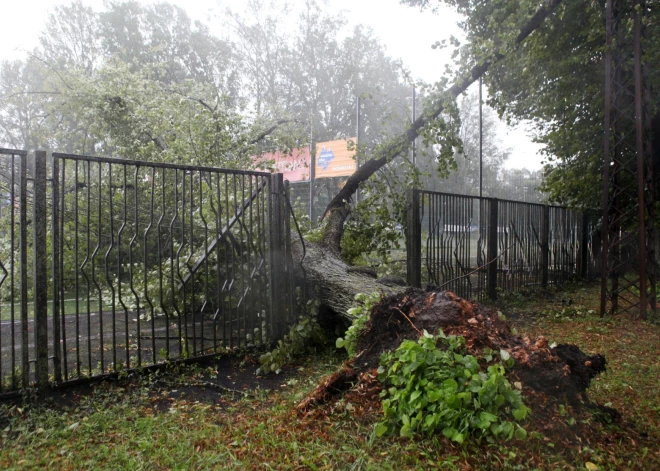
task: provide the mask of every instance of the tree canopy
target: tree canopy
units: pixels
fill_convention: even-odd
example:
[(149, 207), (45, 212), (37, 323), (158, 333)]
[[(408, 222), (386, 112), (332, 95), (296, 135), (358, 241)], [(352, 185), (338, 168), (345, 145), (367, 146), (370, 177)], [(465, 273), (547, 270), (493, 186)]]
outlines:
[[(545, 144), (545, 187), (552, 201), (577, 207), (600, 207), (602, 196), (604, 82), (605, 23), (605, 0), (560, 3), (553, 14), (518, 48), (511, 48), (511, 39), (531, 12), (538, 7), (538, 2), (519, 0), (480, 2), (461, 0), (401, 0), (406, 4), (432, 10), (442, 3), (453, 7), (465, 17), (461, 25), (467, 40), (461, 45), (457, 65), (465, 68), (482, 61), (486, 54), (495, 48), (509, 52), (497, 63), (490, 67), (484, 78), (490, 96), (489, 103), (509, 121), (529, 120), (534, 124), (535, 141)], [(660, 50), (657, 33), (658, 23), (658, 9), (654, 2), (647, 2), (648, 8), (645, 14), (647, 33), (643, 46), (648, 64), (654, 64)], [(659, 74), (652, 66), (648, 71), (652, 89), (657, 89)], [(655, 93), (652, 98), (654, 108), (658, 105)]]

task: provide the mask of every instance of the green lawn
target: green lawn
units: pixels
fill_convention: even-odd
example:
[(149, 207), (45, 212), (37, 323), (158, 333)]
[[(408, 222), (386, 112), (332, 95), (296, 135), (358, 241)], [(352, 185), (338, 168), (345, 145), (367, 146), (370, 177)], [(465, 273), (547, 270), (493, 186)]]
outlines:
[[(0, 302), (0, 320), (4, 321), (11, 320), (11, 303), (4, 302)], [(76, 314), (76, 299), (68, 299), (64, 301), (64, 306), (65, 314)], [(79, 299), (78, 312), (81, 314), (88, 314), (87, 299)], [(89, 312), (94, 313), (99, 312), (99, 304), (98, 299), (90, 299), (90, 305)], [(28, 302), (28, 318), (34, 318), (34, 302)], [(14, 316), (16, 320), (20, 319), (20, 304), (14, 304)], [(52, 316), (53, 308), (53, 302), (48, 300), (48, 313), (49, 317)]]
[(574, 342), (587, 351), (605, 353), (610, 370), (594, 382), (590, 392), (591, 399), (618, 409), (623, 418), (611, 424), (603, 414), (550, 405), (534, 414), (535, 400), (528, 398), (534, 412), (525, 426), (530, 433), (526, 439), (507, 442), (468, 441), (463, 445), (452, 444), (442, 437), (422, 437), (412, 440), (396, 437), (376, 438), (372, 428), (381, 411), (362, 399), (358, 390), (304, 416), (297, 414), (294, 406), (345, 359), (330, 349), (289, 368), (273, 391), (252, 390), (246, 395), (182, 387), (203, 377), (228, 376), (234, 381), (245, 371), (190, 366), (180, 371), (148, 375), (69, 392), (66, 400), (56, 399), (54, 404), (0, 405), (0, 469), (201, 469), (327, 469), (390, 469), (521, 470), (540, 469), (641, 470), (660, 469), (660, 397), (657, 392), (660, 369), (660, 326), (621, 317), (603, 320), (588, 311), (597, 306), (597, 287), (576, 287), (565, 293), (551, 292), (545, 299), (528, 301), (518, 296), (501, 307), (521, 334), (544, 335), (552, 342)]

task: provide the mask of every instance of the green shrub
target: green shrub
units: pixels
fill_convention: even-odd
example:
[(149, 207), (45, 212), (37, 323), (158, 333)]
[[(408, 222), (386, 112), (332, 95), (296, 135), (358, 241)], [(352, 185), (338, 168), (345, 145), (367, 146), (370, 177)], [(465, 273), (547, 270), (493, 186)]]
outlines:
[[(393, 352), (382, 354), (378, 371), (380, 380), (385, 387), (381, 394), (385, 420), (376, 425), (376, 435), (381, 436), (387, 433), (398, 433), (402, 436), (410, 437), (417, 433), (426, 434), (441, 432), (449, 439), (461, 443), (471, 434), (509, 439), (514, 436), (523, 440), (527, 434), (523, 428), (509, 420), (522, 421), (530, 411), (523, 403), (520, 391), (512, 387), (505, 377), (505, 367), (502, 361), (510, 365), (514, 364), (507, 351), (501, 351), (500, 361), (492, 364), (483, 371), (476, 357), (465, 353), (463, 337), (447, 336), (440, 330), (436, 337), (425, 332), (418, 341), (406, 340)], [(486, 351), (484, 361), (492, 361), (494, 357), (491, 351)]]
[(347, 330), (343, 338), (341, 337), (336, 340), (336, 348), (345, 348), (350, 359), (355, 356), (357, 347), (357, 341), (360, 334), (364, 329), (370, 317), (371, 310), (382, 298), (380, 292), (375, 292), (370, 295), (360, 293), (355, 296), (355, 300), (360, 304), (348, 310), (347, 313), (354, 318), (352, 324)]
[(288, 333), (279, 341), (275, 349), (260, 356), (259, 360), (260, 366), (256, 373), (258, 375), (272, 373), (279, 374), (282, 367), (291, 363), (294, 358), (307, 352), (316, 345), (320, 345), (325, 344), (327, 340), (324, 332), (317, 319), (319, 302), (317, 300), (308, 302), (303, 313), (299, 318), (299, 322), (291, 327)]

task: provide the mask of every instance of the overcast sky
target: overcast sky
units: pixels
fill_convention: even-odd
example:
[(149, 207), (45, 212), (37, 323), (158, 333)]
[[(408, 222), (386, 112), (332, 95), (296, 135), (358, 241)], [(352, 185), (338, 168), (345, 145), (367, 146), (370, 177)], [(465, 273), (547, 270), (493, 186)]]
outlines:
[[(398, 0), (326, 0), (329, 11), (345, 10), (348, 21), (352, 24), (360, 23), (370, 26), (386, 47), (389, 55), (401, 59), (414, 78), (432, 82), (440, 78), (451, 51), (432, 49), (431, 45), (436, 41), (449, 38), (450, 34), (461, 35), (456, 23), (459, 17), (447, 8), (437, 15), (400, 5)], [(47, 17), (48, 11), (53, 5), (71, 3), (63, 0), (1, 0), (0, 15), (3, 19), (2, 36), (0, 43), (0, 59), (12, 59), (21, 58), (26, 50), (34, 48), (38, 43), (38, 34)], [(503, 144), (513, 150), (506, 167), (541, 168), (541, 158), (537, 153), (539, 146), (531, 142), (524, 129), (508, 127), (502, 123), (500, 134)], [(239, 11), (244, 0), (168, 0), (187, 11), (191, 17), (209, 24), (213, 30), (218, 22), (219, 15), (227, 6)], [(91, 6), (96, 10), (102, 9), (103, 0), (83, 0), (84, 4)], [(139, 0), (148, 3), (154, 3), (148, 0)]]

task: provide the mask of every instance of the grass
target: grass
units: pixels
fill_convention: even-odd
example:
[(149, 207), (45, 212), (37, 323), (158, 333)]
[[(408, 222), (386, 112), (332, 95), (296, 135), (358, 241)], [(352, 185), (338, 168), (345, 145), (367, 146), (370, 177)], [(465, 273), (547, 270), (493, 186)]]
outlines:
[[(341, 399), (305, 417), (297, 414), (294, 406), (313, 389), (320, 379), (334, 370), (344, 359), (332, 350), (303, 360), (281, 377), (273, 392), (257, 389), (246, 395), (215, 391), (198, 394), (197, 390), (180, 386), (203, 376), (253, 374), (195, 366), (130, 378), (123, 382), (99, 384), (86, 390), (70, 390), (66, 399), (54, 398), (55, 403), (0, 404), (0, 469), (309, 469), (313, 470), (330, 469), (512, 469), (660, 469), (660, 397), (657, 392), (660, 369), (660, 326), (620, 317), (603, 320), (591, 312), (597, 304), (597, 287), (574, 287), (562, 293), (551, 291), (543, 300), (518, 298), (506, 299), (501, 308), (522, 335), (544, 335), (552, 342), (574, 342), (587, 351), (605, 353), (610, 370), (594, 382), (590, 390), (591, 399), (618, 409), (623, 419), (611, 424), (602, 415), (558, 407), (550, 418), (533, 417), (526, 427), (531, 434), (523, 441), (452, 444), (440, 436), (412, 440), (396, 437), (376, 438), (372, 428), (380, 413), (350, 399)], [(549, 421), (557, 428), (545, 429)], [(569, 439), (576, 430), (577, 440)]]
[[(5, 302), (0, 302), (0, 321), (11, 321), (11, 303)], [(76, 313), (76, 299), (66, 299), (64, 302), (64, 311), (67, 315)], [(87, 314), (88, 312), (86, 299), (81, 299), (78, 303), (79, 314)], [(90, 313), (95, 313), (99, 311), (99, 303), (98, 299), (90, 299)], [(14, 302), (14, 320), (20, 320), (20, 304)], [(28, 302), (28, 318), (34, 318), (34, 302)], [(48, 316), (51, 317), (53, 308), (53, 300), (48, 300)]]

